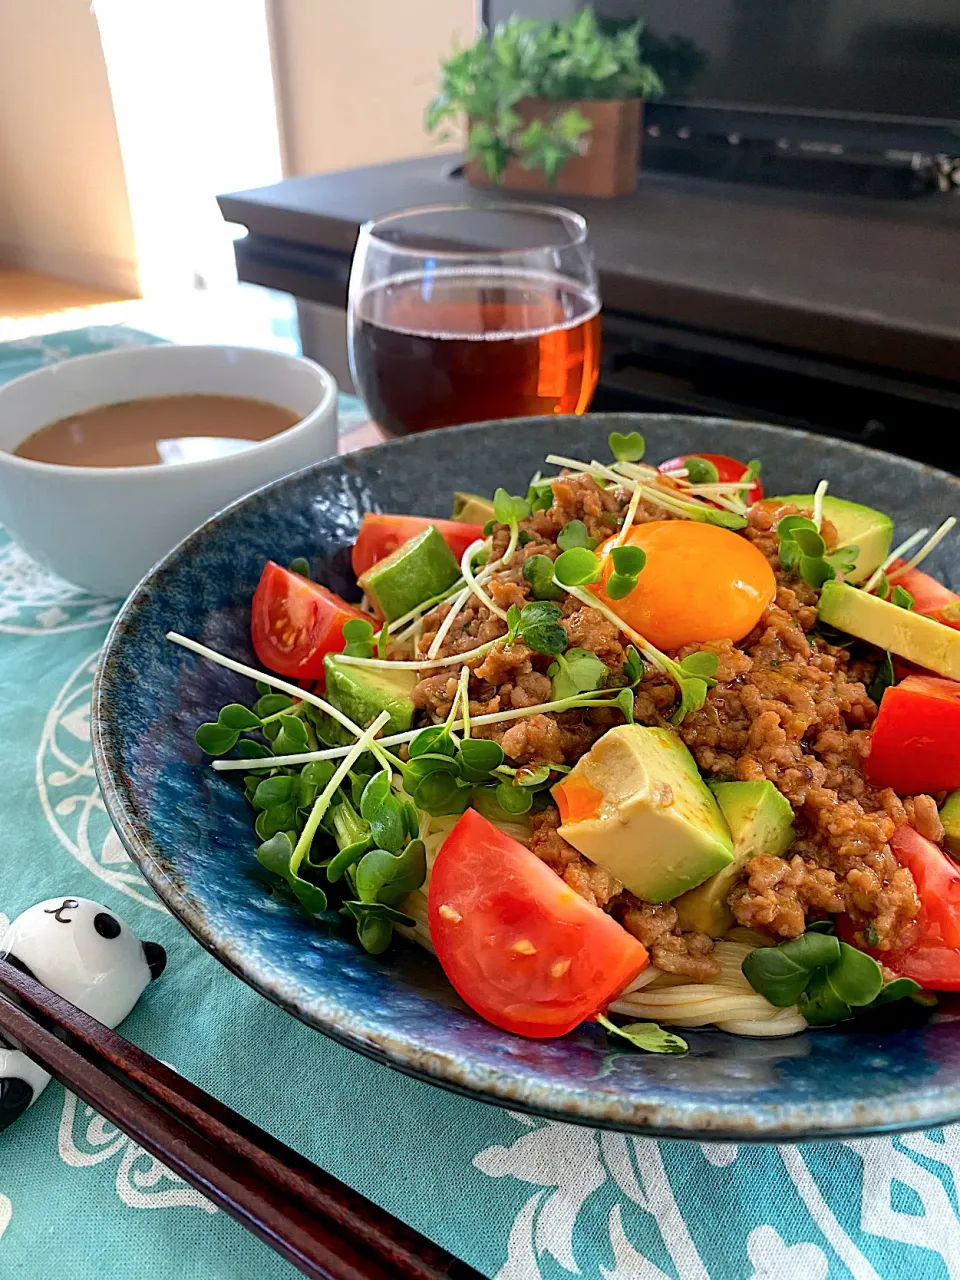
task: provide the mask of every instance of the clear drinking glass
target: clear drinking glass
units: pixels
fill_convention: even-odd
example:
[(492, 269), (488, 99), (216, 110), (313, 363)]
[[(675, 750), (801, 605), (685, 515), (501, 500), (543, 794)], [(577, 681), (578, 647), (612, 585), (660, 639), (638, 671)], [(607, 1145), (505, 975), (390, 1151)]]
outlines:
[(584, 218), (568, 209), (506, 202), (482, 206), (456, 205), (427, 207), (386, 215), (362, 226), (352, 265), (348, 309), (350, 363), (355, 385), (375, 421), (393, 435), (407, 434), (465, 422), (543, 414), (582, 414), (588, 409), (597, 383), (600, 353), (600, 303), (596, 271)]

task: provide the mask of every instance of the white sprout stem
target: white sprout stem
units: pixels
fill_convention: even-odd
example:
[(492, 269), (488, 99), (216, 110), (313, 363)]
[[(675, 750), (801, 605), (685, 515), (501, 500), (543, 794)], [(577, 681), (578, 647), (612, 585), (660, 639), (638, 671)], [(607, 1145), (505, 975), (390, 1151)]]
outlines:
[(462, 580), (458, 580), (446, 591), (423, 602), (390, 624), (393, 629), (390, 636), (391, 640), (397, 641), (407, 638), (400, 634), (400, 629), (410, 624), (415, 624), (423, 615), (444, 602), (457, 592), (462, 586)]
[(584, 591), (577, 587), (567, 586), (554, 577), (553, 583), (585, 605), (598, 611), (631, 639), (643, 655), (661, 674), (671, 674), (664, 666), (659, 652), (642, 635), (627, 624), (601, 601), (591, 594)]
[(918, 565), (952, 530), (957, 522), (955, 517), (948, 517), (928, 540), (909, 561), (889, 575), (889, 579), (892, 583), (902, 574)]
[(441, 647), (455, 620), (463, 608), (472, 593), (471, 588), (468, 584), (461, 591), (452, 601), (448, 614), (442, 621), (431, 643), (426, 656), (429, 660), (438, 656)]
[(627, 490), (635, 487), (636, 481), (621, 474), (595, 460), (588, 463), (558, 455), (548, 455), (546, 460), (549, 464), (565, 467), (570, 470), (611, 480)]
[(620, 529), (614, 538), (611, 549), (622, 545), (631, 527), (636, 514), (639, 503), (643, 496), (642, 488), (638, 485), (634, 491), (627, 509)]
[(496, 638), (472, 650), (442, 658), (421, 658), (406, 660), (366, 658), (343, 654), (338, 656), (339, 661), (345, 664), (368, 668), (418, 670), (423, 669), (458, 665), (483, 656), (498, 642)]
[(471, 732), (471, 725), (469, 701), (469, 688), (470, 670), (468, 666), (463, 666), (460, 673), (459, 684), (459, 690), (462, 712), (463, 738), (469, 740)]
[[(616, 701), (609, 694), (619, 695), (622, 689), (605, 689), (561, 700), (472, 717), (470, 722), (472, 727), (521, 719), (548, 712), (611, 705)], [(298, 754), (248, 759), (213, 760), (213, 768), (219, 772), (244, 770), (249, 773), (257, 770), (300, 765), (316, 761), (340, 758), (351, 748), (339, 747)], [(370, 749), (377, 747), (394, 747), (411, 741), (421, 732), (421, 728), (383, 737), (370, 744)], [(450, 723), (449, 728), (455, 731), (463, 730), (463, 719)]]
[(815, 491), (814, 496), (812, 518), (818, 532), (820, 531), (823, 519), (823, 503), (829, 483), (827, 479), (822, 479), (819, 483)]
[[(752, 487), (754, 479), (744, 481), (706, 482), (689, 485), (690, 491), (694, 493), (705, 492), (715, 492), (738, 491)], [(668, 472), (664, 474), (674, 477), (682, 473)]]
[(476, 541), (468, 547), (461, 561), (461, 573), (474, 594), (486, 605), (489, 610), (504, 621), (507, 621), (507, 613), (494, 603), (487, 595), (473, 573), (471, 563), (474, 556), (484, 544), (485, 540), (481, 539)]
[[(451, 607), (438, 630), (426, 656), (431, 659), (436, 657), (454, 622), (472, 593), (472, 588), (468, 583), (452, 602)], [(507, 555), (487, 565), (476, 578), (477, 583), (485, 583), (499, 567), (506, 562)], [(472, 561), (478, 543), (474, 542), (467, 550), (464, 557), (470, 556)], [(461, 576), (465, 577), (461, 561)]]
[(502, 563), (505, 567), (509, 565), (513, 555), (517, 547), (519, 539), (519, 522), (515, 520), (510, 523), (510, 533), (507, 546), (502, 558)]
[(327, 784), (314, 803), (303, 830), (296, 844), (291, 861), (291, 868), (295, 874), (303, 858), (310, 847), (331, 799), (347, 775), (352, 765), (361, 754), (370, 748), (376, 735), (390, 719), (390, 712), (385, 710), (362, 732), (357, 742), (347, 749), (347, 753)]
[[(283, 691), (300, 700), (316, 706), (337, 721), (357, 738), (365, 732), (362, 728), (332, 704), (315, 694), (270, 673), (266, 673), (223, 655), (199, 642), (170, 630), (166, 635), (166, 639), (213, 662), (237, 673)], [(383, 764), (387, 758), (387, 753), (380, 750), (382, 743), (372, 743), (372, 749)]]
[(863, 589), (866, 593), (872, 592), (893, 562), (910, 550), (928, 536), (930, 528), (924, 527), (908, 538), (893, 550), (864, 584)]

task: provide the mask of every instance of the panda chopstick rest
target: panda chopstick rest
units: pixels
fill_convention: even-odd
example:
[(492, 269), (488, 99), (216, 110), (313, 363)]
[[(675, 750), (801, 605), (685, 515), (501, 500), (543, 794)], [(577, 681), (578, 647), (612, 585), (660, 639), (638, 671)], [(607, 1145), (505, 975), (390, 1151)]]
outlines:
[[(165, 950), (157, 942), (142, 942), (114, 912), (88, 899), (71, 897), (46, 900), (28, 909), (14, 920), (0, 940), (0, 957), (110, 1028), (115, 1028), (132, 1011), (146, 986), (163, 972), (166, 962)], [(5, 1042), (0, 1033), (0, 1131), (12, 1123), (33, 1103), (52, 1078), (28, 1057)]]

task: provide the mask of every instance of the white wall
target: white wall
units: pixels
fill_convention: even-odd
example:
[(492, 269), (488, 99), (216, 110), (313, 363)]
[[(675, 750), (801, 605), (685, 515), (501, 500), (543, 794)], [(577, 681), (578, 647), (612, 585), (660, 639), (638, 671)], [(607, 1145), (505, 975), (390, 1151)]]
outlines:
[(477, 0), (274, 0), (273, 13), (276, 69), (287, 165), (289, 174), (331, 171), (428, 153), (436, 148), (423, 131), (423, 111), (435, 91), (440, 60), (452, 50), (455, 40), (464, 45), (473, 41), (477, 20)]
[(0, 0), (0, 260), (81, 282), (134, 293), (138, 292), (138, 273), (130, 211), (107, 77), (91, 0)]

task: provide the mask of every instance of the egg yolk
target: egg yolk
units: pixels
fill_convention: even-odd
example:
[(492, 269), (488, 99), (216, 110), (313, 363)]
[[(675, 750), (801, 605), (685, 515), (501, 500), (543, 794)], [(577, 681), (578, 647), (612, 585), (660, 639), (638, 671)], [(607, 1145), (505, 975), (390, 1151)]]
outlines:
[(591, 589), (619, 618), (661, 650), (674, 650), (686, 644), (727, 638), (735, 642), (744, 638), (757, 624), (765, 608), (773, 601), (776, 585), (772, 568), (756, 547), (740, 535), (718, 526), (683, 520), (645, 522), (631, 527), (624, 543), (642, 548), (648, 558), (633, 590), (621, 599), (611, 600), (603, 589), (614, 568), (608, 553), (613, 539), (602, 544), (596, 552), (603, 560), (602, 580)]

